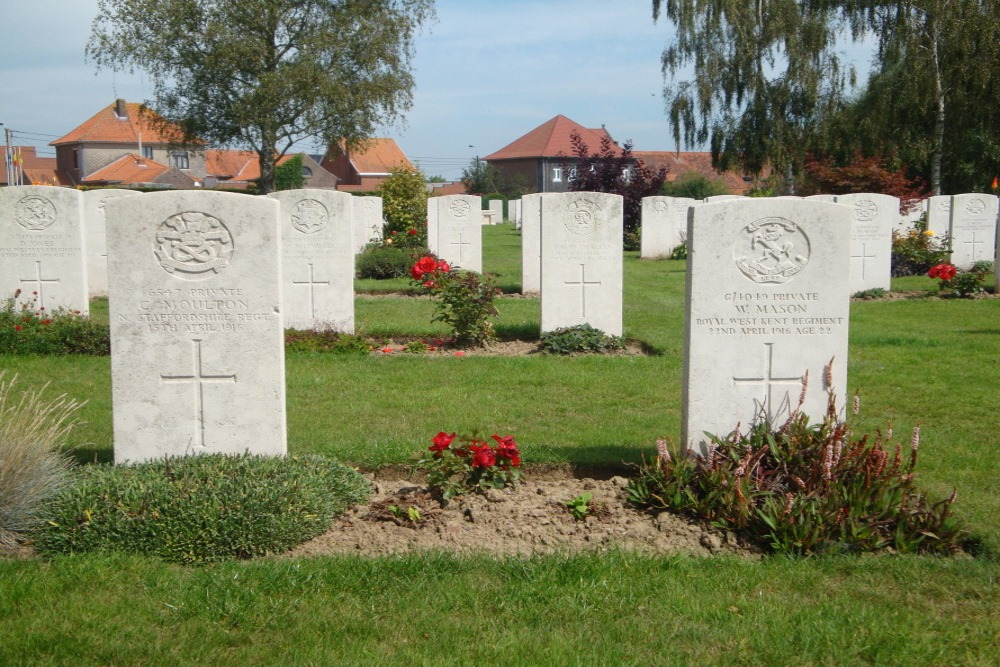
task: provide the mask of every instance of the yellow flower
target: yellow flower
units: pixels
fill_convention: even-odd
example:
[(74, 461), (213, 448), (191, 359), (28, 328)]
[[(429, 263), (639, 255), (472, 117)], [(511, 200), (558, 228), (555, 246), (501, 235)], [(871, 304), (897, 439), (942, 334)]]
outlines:
[(936, 234), (931, 230), (925, 230), (924, 233), (924, 235), (930, 237), (932, 237)]

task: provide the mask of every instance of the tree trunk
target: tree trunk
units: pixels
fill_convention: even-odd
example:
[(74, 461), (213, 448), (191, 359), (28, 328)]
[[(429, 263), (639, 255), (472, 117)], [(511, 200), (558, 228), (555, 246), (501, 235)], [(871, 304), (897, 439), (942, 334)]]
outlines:
[(258, 194), (265, 195), (275, 190), (275, 154), (276, 134), (271, 128), (263, 128), (261, 131), (261, 148), (258, 152), (260, 171), (260, 178), (258, 188)]
[(931, 188), (934, 195), (941, 195), (941, 174), (943, 158), (943, 148), (945, 113), (945, 97), (942, 82), (938, 48), (940, 39), (938, 23), (934, 21), (931, 26), (931, 33), (935, 83), (935, 93), (937, 105), (935, 122), (931, 170)]
[(792, 164), (790, 160), (786, 165), (785, 170), (785, 195), (790, 196), (794, 196), (796, 193), (796, 185), (794, 172)]

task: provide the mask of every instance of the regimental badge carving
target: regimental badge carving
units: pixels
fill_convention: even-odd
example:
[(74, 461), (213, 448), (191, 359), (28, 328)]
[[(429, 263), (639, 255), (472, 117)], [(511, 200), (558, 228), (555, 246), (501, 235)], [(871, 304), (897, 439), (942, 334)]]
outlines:
[(295, 206), (290, 216), (291, 223), (294, 229), (305, 234), (313, 234), (323, 229), (327, 226), (329, 219), (329, 214), (327, 209), (320, 201), (309, 199), (305, 199), (299, 201)]
[(874, 221), (878, 213), (877, 205), (871, 200), (864, 199), (866, 200), (859, 200), (855, 205), (855, 217), (858, 222), (866, 223)]
[(376, 205), (374, 199), (367, 198), (362, 200), (364, 209), (370, 213), (374, 211)]
[(51, 226), (56, 221), (56, 209), (53, 203), (44, 197), (28, 195), (19, 200), (15, 206), (14, 217), (18, 224), (30, 231), (41, 231)]
[(973, 216), (982, 214), (986, 208), (985, 202), (981, 199), (977, 198), (973, 198), (966, 203), (965, 209), (967, 214)]
[(106, 220), (106, 207), (107, 199), (103, 199), (98, 202), (97, 207), (98, 215), (102, 220)]
[(452, 216), (459, 219), (464, 219), (468, 217), (470, 212), (470, 205), (468, 201), (459, 199), (452, 200), (449, 206), (449, 210)]
[(744, 275), (754, 282), (778, 284), (788, 282), (807, 265), (811, 253), (808, 239), (802, 230), (794, 223), (781, 217), (767, 217), (755, 221), (746, 226), (734, 245), (734, 259), (737, 266)]
[(159, 264), (166, 272), (188, 280), (202, 280), (219, 273), (227, 267), (234, 250), (233, 240), (229, 231), (221, 221), (214, 217), (200, 212), (186, 212), (171, 216), (160, 225), (156, 232), (154, 252)]
[(689, 207), (690, 203), (688, 200), (680, 199), (674, 200), (674, 207), (675, 211), (680, 212), (686, 212)]
[(669, 206), (666, 200), (661, 199), (657, 199), (652, 202), (652, 210), (657, 213), (664, 213), (668, 211)]
[(597, 230), (599, 223), (598, 212), (600, 208), (598, 203), (585, 197), (580, 197), (569, 204), (563, 216), (563, 223), (567, 230), (574, 234), (581, 236), (590, 236)]
[(939, 211), (943, 214), (949, 214), (951, 210), (951, 202), (950, 198), (939, 200), (938, 205)]

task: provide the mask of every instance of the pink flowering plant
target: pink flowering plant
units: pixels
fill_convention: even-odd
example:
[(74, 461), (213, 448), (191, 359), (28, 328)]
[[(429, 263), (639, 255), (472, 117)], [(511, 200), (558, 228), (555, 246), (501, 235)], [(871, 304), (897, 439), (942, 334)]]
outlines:
[(518, 445), (513, 436), (490, 435), (491, 442), (476, 435), (459, 437), (455, 432), (447, 433), (442, 431), (435, 436), (428, 452), (418, 462), (418, 466), (426, 472), (428, 487), (433, 494), (445, 500), (473, 491), (484, 492), (489, 489), (499, 489), (516, 485), (520, 479), (521, 456)]
[(456, 341), (459, 345), (484, 345), (496, 338), (491, 319), (497, 316), (494, 299), (499, 290), (493, 278), (470, 271), (455, 270), (445, 261), (424, 255), (411, 267), (411, 276), (413, 284), (427, 291), (436, 302), (436, 314), (432, 321), (440, 321), (451, 327)]

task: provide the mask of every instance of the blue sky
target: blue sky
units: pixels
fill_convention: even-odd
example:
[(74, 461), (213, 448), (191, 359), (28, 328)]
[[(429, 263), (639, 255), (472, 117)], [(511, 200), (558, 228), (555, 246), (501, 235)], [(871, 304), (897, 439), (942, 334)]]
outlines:
[[(381, 135), (395, 138), (407, 154), (429, 174), (457, 178), (471, 159), (497, 150), (559, 113), (591, 128), (604, 124), (617, 141), (632, 140), (639, 150), (674, 150), (663, 106), (659, 56), (672, 32), (668, 22), (652, 23), (650, 0), (437, 0), (437, 20), (418, 37), (414, 65), (416, 81), (415, 100), (405, 126), (385, 128)], [(40, 153), (53, 154), (46, 141), (64, 134), (118, 97), (137, 102), (152, 98), (152, 85), (140, 74), (99, 72), (83, 58), (98, 0), (31, 0), (19, 3), (4, 2), (0, 48), (0, 121), (17, 132), (16, 143), (39, 145)]]

